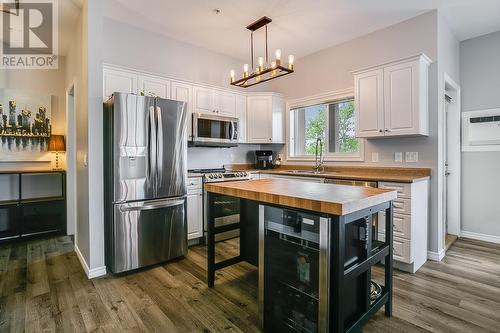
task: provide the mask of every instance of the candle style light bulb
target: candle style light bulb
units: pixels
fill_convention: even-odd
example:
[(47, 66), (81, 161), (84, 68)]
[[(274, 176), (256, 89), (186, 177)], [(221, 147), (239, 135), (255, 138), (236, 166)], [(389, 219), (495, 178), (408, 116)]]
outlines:
[(231, 82), (232, 84), (235, 80), (235, 71), (233, 70), (230, 71)]
[(277, 66), (280, 66), (281, 64), (281, 50), (279, 49), (277, 49), (275, 53), (276, 57), (276, 62)]
[(258, 57), (259, 71), (262, 71), (264, 63), (264, 61), (263, 57)]
[(248, 72), (249, 66), (248, 64), (244, 64), (243, 67), (243, 76), (246, 77), (248, 76)]
[(275, 61), (274, 60), (271, 64), (271, 68), (274, 70), (271, 71), (271, 75), (274, 76), (275, 76), (277, 72), (276, 69), (277, 65)]
[(293, 70), (294, 57), (293, 55), (289, 55), (288, 60), (288, 65), (289, 69)]

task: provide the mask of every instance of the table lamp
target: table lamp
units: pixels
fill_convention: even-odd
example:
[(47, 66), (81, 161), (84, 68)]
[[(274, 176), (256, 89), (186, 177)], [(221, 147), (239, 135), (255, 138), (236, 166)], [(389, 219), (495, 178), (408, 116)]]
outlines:
[(51, 135), (49, 138), (48, 147), (48, 151), (55, 152), (55, 169), (53, 170), (60, 170), (59, 166), (59, 162), (58, 153), (60, 152), (64, 152), (66, 151), (65, 140), (64, 135)]

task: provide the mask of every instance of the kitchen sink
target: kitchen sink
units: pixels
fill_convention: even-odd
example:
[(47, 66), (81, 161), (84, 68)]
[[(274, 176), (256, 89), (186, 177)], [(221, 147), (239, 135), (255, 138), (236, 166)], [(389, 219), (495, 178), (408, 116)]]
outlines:
[(338, 173), (335, 171), (324, 171), (306, 170), (282, 170), (278, 171), (281, 173), (285, 173), (302, 174), (319, 174), (317, 175), (326, 174)]

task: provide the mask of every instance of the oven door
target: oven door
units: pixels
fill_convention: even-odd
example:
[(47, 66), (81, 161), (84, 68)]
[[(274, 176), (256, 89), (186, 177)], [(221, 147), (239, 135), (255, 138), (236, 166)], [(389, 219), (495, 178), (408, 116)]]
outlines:
[(195, 113), (193, 116), (193, 145), (198, 146), (219, 146), (226, 147), (237, 146), (238, 140), (238, 119), (236, 118)]

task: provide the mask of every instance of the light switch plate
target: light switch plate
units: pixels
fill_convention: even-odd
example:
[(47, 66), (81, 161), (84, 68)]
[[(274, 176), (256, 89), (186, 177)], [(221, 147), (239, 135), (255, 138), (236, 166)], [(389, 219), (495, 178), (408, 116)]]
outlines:
[(379, 156), (378, 152), (372, 152), (372, 162), (379, 162)]
[(394, 159), (395, 162), (402, 163), (403, 161), (403, 153), (401, 152), (395, 152)]
[(405, 152), (405, 161), (409, 163), (414, 163), (418, 162), (418, 152)]

